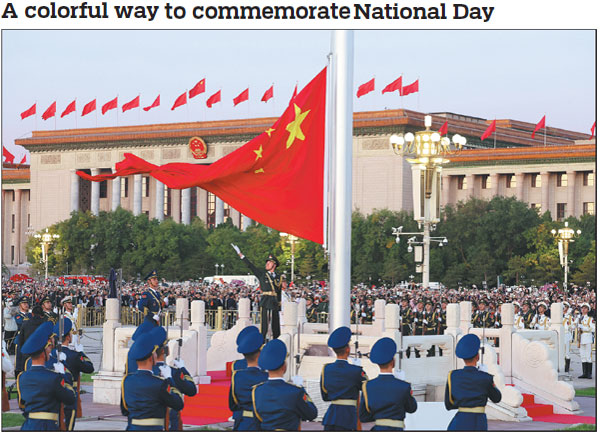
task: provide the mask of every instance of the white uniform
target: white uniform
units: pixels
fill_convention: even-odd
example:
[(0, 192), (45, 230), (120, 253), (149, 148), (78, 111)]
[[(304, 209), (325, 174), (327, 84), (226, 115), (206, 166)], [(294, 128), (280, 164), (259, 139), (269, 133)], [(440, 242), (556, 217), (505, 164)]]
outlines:
[(550, 328), (550, 319), (544, 314), (536, 314), (532, 322), (533, 326), (534, 324), (533, 329), (540, 330), (549, 330)]
[(68, 318), (72, 323), (72, 327), (71, 332), (72, 336), (71, 347), (75, 348), (79, 343), (78, 327), (77, 323), (78, 315), (78, 310), (76, 307), (73, 313), (72, 313), (65, 310), (64, 312), (64, 316)]
[(571, 342), (573, 338), (573, 331), (575, 327), (575, 322), (573, 318), (569, 312), (563, 316), (563, 323), (565, 335), (564, 340), (564, 354), (566, 359), (570, 359), (570, 348)]
[(581, 361), (587, 363), (592, 363), (592, 354), (593, 334), (592, 334), (595, 330), (595, 323), (593, 319), (587, 315), (582, 315), (578, 327), (581, 335), (581, 339), (580, 341), (581, 345), (580, 349)]
[(519, 330), (525, 329), (523, 318), (519, 313), (516, 313), (514, 316), (514, 327)]

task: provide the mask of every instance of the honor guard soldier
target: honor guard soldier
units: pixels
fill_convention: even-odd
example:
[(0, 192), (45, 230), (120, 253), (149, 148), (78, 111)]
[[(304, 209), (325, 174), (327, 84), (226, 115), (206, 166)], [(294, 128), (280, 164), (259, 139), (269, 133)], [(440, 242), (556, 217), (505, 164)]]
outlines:
[[(404, 296), (401, 301), (400, 312), (400, 316), (401, 332), (403, 336), (407, 336), (412, 335), (413, 313), (409, 304), (409, 298), (406, 296)], [(406, 357), (409, 358), (411, 353), (410, 348), (406, 348)]]
[(24, 370), (24, 366), (26, 358), (21, 349), (28, 339), (35, 331), (41, 325), (46, 321), (42, 308), (38, 305), (35, 305), (32, 310), (31, 316), (28, 320), (23, 322), (21, 329), (17, 337), (17, 351), (15, 369), (15, 374), (17, 377), (19, 373)]
[(18, 311), (14, 317), (17, 324), (18, 329), (20, 332), (23, 322), (28, 320), (31, 318), (31, 314), (29, 311), (29, 300), (24, 296), (18, 300)]
[[(136, 329), (132, 337), (132, 341), (135, 342), (139, 337), (157, 327), (159, 326), (152, 320), (142, 322)], [(137, 363), (131, 352), (131, 347), (128, 353), (125, 370), (125, 374), (131, 373), (137, 371)]]
[[(240, 343), (244, 340), (245, 336), (248, 334), (256, 332), (260, 332), (256, 326), (251, 325), (242, 329), (238, 335), (236, 339), (236, 345), (239, 348)], [(232, 367), (233, 372), (243, 369), (247, 368), (247, 361), (246, 357), (235, 361)]]
[(159, 288), (157, 270), (152, 270), (145, 278), (148, 284), (149, 288), (142, 294), (137, 307), (139, 311), (142, 311), (145, 317), (144, 321), (154, 321), (157, 326), (160, 321), (160, 314), (163, 303)]
[(360, 391), (363, 382), (368, 380), (362, 368), (348, 363), (348, 357), (350, 353), (350, 346), (351, 332), (350, 328), (343, 326), (333, 331), (328, 340), (327, 345), (333, 349), (337, 358), (335, 362), (324, 365), (320, 379), (321, 395), (323, 400), (332, 402), (324, 416), (322, 423), (325, 431), (357, 431), (357, 408)]
[(302, 420), (314, 420), (318, 414), (318, 410), (303, 387), (286, 382), (283, 377), (287, 368), (286, 358), (288, 350), (282, 341), (275, 339), (267, 343), (263, 348), (258, 360), (258, 366), (268, 371), (269, 380), (253, 387), (252, 392), (252, 399), (254, 414), (261, 423), (261, 430), (271, 431), (280, 430), (295, 431), (300, 430), (300, 424)]
[(229, 392), (229, 408), (233, 413), (235, 423), (233, 429), (235, 431), (256, 431), (260, 430), (260, 422), (256, 417), (254, 413), (252, 399), (252, 390), (254, 386), (264, 382), (268, 379), (268, 374), (258, 366), (258, 361), (264, 341), (264, 338), (256, 327), (248, 327), (248, 332), (244, 334), (238, 343), (237, 351), (243, 354), (246, 362), (246, 367), (242, 369), (234, 371), (232, 376), (232, 380)]
[(58, 423), (61, 403), (72, 406), (75, 402), (75, 393), (70, 385), (65, 382), (64, 367), (60, 362), (54, 365), (54, 371), (45, 367), (52, 347), (53, 323), (45, 322), (31, 335), (22, 347), (22, 352), (30, 357), (32, 365), (28, 370), (19, 374), (17, 381), (18, 403), (23, 410), (26, 419), (21, 428), (22, 431), (58, 431), (59, 427)]
[(47, 296), (42, 299), (41, 307), (42, 306), (44, 316), (45, 316), (46, 320), (50, 321), (55, 324), (58, 320), (58, 314), (53, 311), (52, 307), (53, 303), (52, 299), (48, 296)]
[(563, 324), (565, 333), (564, 342), (565, 366), (565, 372), (568, 373), (570, 369), (570, 348), (571, 342), (573, 338), (573, 331), (575, 327), (575, 323), (573, 318), (570, 312), (570, 307), (569, 302), (563, 301)]
[[(72, 379), (70, 383), (73, 387), (76, 394), (76, 402), (72, 405), (64, 405), (65, 429), (71, 432), (74, 428), (78, 405), (80, 408), (80, 398), (79, 394), (80, 388), (80, 373), (94, 373), (94, 366), (90, 359), (84, 354), (82, 345), (77, 345), (76, 350), (73, 350), (68, 347), (71, 343), (72, 333), (72, 323), (70, 319), (65, 316), (63, 327), (63, 338), (59, 337), (60, 331), (60, 326), (58, 321), (54, 327), (53, 332), (61, 342), (61, 352), (65, 357), (61, 360)], [(50, 356), (58, 360), (57, 350), (55, 347)]]
[(68, 318), (71, 322), (72, 326), (71, 335), (71, 346), (76, 347), (79, 343), (79, 331), (77, 327), (78, 317), (78, 310), (74, 309), (73, 300), (72, 296), (67, 296), (62, 299), (61, 304), (62, 302), (64, 316)]
[(379, 366), (380, 373), (377, 378), (362, 383), (362, 396), (359, 413), (361, 423), (375, 421), (374, 431), (404, 431), (405, 413), (414, 413), (417, 409), (417, 403), (412, 394), (410, 384), (395, 377), (393, 373), (397, 348), (395, 341), (387, 337), (379, 339), (373, 346), (369, 355), (370, 361)]
[[(192, 377), (186, 369), (182, 360), (176, 358), (173, 362), (173, 367), (167, 365), (165, 359), (169, 354), (167, 332), (162, 326), (151, 329), (149, 333), (153, 338), (153, 344), (157, 346), (156, 355), (156, 363), (152, 367), (153, 374), (169, 381), (170, 385), (178, 390), (185, 395), (191, 397), (196, 395), (197, 389)], [(168, 425), (165, 423), (165, 430), (172, 431), (178, 431), (182, 430), (182, 423), (179, 411), (172, 409), (168, 409)]]
[(523, 317), (520, 312), (520, 304), (516, 301), (512, 301), (514, 308), (514, 326), (516, 330), (524, 329), (524, 322)]
[(495, 403), (499, 403), (502, 397), (501, 393), (494, 384), (493, 376), (477, 369), (476, 365), (479, 360), (480, 339), (475, 334), (467, 334), (460, 339), (456, 347), (456, 356), (464, 360), (465, 368), (449, 372), (445, 392), (445, 405), (447, 410), (459, 409), (448, 426), (448, 431), (487, 431), (487, 418), (485, 412), (485, 408), (488, 398)]
[[(424, 335), (437, 335), (438, 323), (437, 313), (433, 309), (433, 304), (431, 300), (427, 300), (425, 306), (425, 310), (423, 314), (422, 324), (423, 322)], [(431, 357), (435, 356), (435, 346), (431, 346), (427, 353), (427, 357)]]
[(478, 309), (475, 313), (472, 320), (473, 326), (476, 328), (491, 328), (493, 324), (493, 321), (489, 313), (486, 308), (488, 302), (482, 299), (480, 300), (478, 305)]
[(260, 270), (243, 255), (237, 246), (232, 245), (240, 257), (252, 272), (259, 280), (261, 291), (261, 296), (259, 304), (261, 312), (261, 332), (266, 339), (269, 326), (269, 320), (271, 321), (272, 337), (274, 339), (278, 338), (280, 334), (280, 325), (279, 312), (281, 303), (282, 279), (274, 270), (279, 266), (279, 262), (274, 255), (269, 254), (265, 263), (265, 270)]
[(542, 330), (550, 330), (550, 319), (545, 315), (546, 309), (547, 311), (547, 306), (545, 302), (541, 302), (538, 307), (538, 313), (534, 317), (532, 323), (533, 329)]
[(121, 409), (122, 414), (128, 416), (128, 425), (126, 430), (135, 431), (164, 431), (166, 408), (170, 408), (179, 411), (183, 409), (184, 401), (181, 392), (170, 384), (169, 380), (154, 375), (152, 371), (153, 366), (156, 362), (156, 350), (158, 346), (153, 343), (155, 339), (151, 333), (145, 333), (138, 337), (130, 349), (130, 354), (137, 363), (137, 371), (125, 375), (122, 380)]
[(438, 335), (444, 334), (444, 332), (447, 327), (447, 308), (448, 300), (444, 298), (441, 303), (441, 307), (438, 311)]
[(27, 298), (23, 296), (19, 300), (18, 304), (19, 310), (15, 316), (15, 320), (17, 324), (18, 330), (16, 335), (14, 339), (15, 347), (15, 377), (23, 370), (24, 359), (23, 355), (21, 351), (23, 340), (21, 340), (22, 336), (21, 332), (23, 328), (23, 324), (30, 320), (32, 318), (32, 314), (29, 311), (29, 302)]
[(530, 302), (526, 301), (523, 304), (523, 320), (524, 328), (527, 329), (534, 329), (534, 322), (535, 312), (531, 309), (531, 305)]
[(593, 363), (592, 356), (593, 333), (595, 330), (595, 323), (593, 318), (588, 315), (590, 308), (590, 304), (584, 303), (581, 308), (582, 313), (579, 321), (578, 328), (580, 332), (580, 351), (583, 373), (579, 378), (583, 378), (592, 379)]
[[(317, 308), (314, 303), (313, 299), (309, 296), (306, 300), (306, 314), (307, 322), (312, 323), (317, 323), (318, 316), (317, 312)], [(355, 319), (355, 313), (351, 313), (351, 319)]]

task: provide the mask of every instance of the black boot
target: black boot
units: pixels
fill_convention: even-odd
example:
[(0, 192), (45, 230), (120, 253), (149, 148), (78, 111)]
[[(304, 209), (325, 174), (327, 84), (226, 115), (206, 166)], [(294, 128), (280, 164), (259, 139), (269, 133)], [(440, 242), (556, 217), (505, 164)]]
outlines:
[(586, 379), (587, 377), (587, 363), (583, 362), (582, 363), (582, 368), (583, 374), (577, 378), (581, 379)]
[(587, 363), (588, 366), (587, 379), (592, 379), (592, 377), (593, 363)]
[(570, 359), (566, 358), (565, 359), (565, 371), (568, 375), (568, 373), (570, 369)]

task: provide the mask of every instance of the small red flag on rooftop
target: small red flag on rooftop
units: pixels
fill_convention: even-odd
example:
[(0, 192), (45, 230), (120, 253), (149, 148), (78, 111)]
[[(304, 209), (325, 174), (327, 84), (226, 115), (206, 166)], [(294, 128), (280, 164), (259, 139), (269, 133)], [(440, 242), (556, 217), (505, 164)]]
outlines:
[(175, 101), (171, 109), (172, 110), (187, 103), (187, 92), (185, 92), (179, 96)]
[(61, 116), (61, 118), (71, 113), (76, 111), (76, 100), (73, 100), (66, 108), (62, 113)]
[(34, 103), (30, 108), (25, 111), (21, 113), (21, 119), (24, 119), (35, 114), (36, 114), (36, 103)]
[(140, 99), (139, 95), (129, 102), (124, 104), (122, 107), (122, 111), (124, 112), (131, 109), (136, 108), (140, 106)]
[(96, 110), (96, 98), (85, 105), (82, 112), (82, 117)]
[(359, 98), (373, 91), (374, 91), (375, 85), (375, 77), (367, 82), (359, 86), (359, 87), (357, 91), (357, 98)]
[(591, 134), (590, 139), (592, 139), (594, 137), (595, 133), (596, 126), (596, 122), (594, 122), (593, 126), (591, 128)]
[(496, 131), (496, 120), (494, 120), (487, 128), (481, 137), (481, 139), (482, 141), (489, 137), (492, 133)]
[(55, 116), (56, 112), (56, 101), (50, 105), (42, 115), (42, 119), (45, 120)]
[(397, 91), (395, 90), (401, 91), (402, 87), (402, 76), (401, 76), (389, 84), (382, 90), (382, 94), (389, 92)]
[(5, 162), (8, 163), (14, 163), (14, 160), (15, 156), (11, 153), (3, 146), (2, 147), (2, 155), (5, 159)]
[(448, 132), (448, 121), (446, 121), (440, 128), (438, 132), (439, 132), (440, 135), (446, 135)]
[(535, 135), (536, 132), (542, 128), (545, 128), (545, 114), (541, 119), (536, 125), (532, 133), (532, 134), (531, 138), (533, 139)]
[(261, 101), (266, 102), (273, 97), (274, 86), (273, 85), (268, 89), (266, 90), (261, 99)]
[(103, 115), (108, 111), (114, 109), (116, 109), (118, 106), (118, 97), (116, 97), (112, 100), (111, 100), (103, 105), (102, 108), (102, 115)]
[(248, 100), (249, 98), (249, 88), (246, 88), (245, 90), (241, 92), (238, 96), (233, 99), (234, 106), (235, 106), (240, 103)]
[(399, 90), (400, 96), (404, 96), (408, 95), (412, 93), (415, 93), (419, 91), (419, 80), (417, 79), (416, 81), (406, 86), (402, 87), (400, 91)]
[(189, 97), (190, 99), (200, 94), (205, 92), (205, 80), (204, 78), (198, 82), (189, 92)]
[(153, 108), (158, 107), (160, 104), (160, 94), (159, 94), (151, 105), (143, 108), (144, 111), (148, 111)]
[(209, 97), (206, 103), (207, 105), (207, 107), (212, 108), (213, 105), (221, 101), (221, 90), (220, 90), (216, 92), (216, 93)]

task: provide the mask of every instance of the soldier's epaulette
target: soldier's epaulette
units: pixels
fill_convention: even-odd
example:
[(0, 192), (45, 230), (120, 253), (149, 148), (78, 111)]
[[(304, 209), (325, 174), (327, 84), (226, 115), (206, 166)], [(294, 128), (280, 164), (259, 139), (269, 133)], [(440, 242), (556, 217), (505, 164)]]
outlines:
[(290, 381), (286, 381), (287, 384), (292, 385), (300, 389), (301, 389), (305, 388), (303, 386), (299, 386), (295, 384)]

